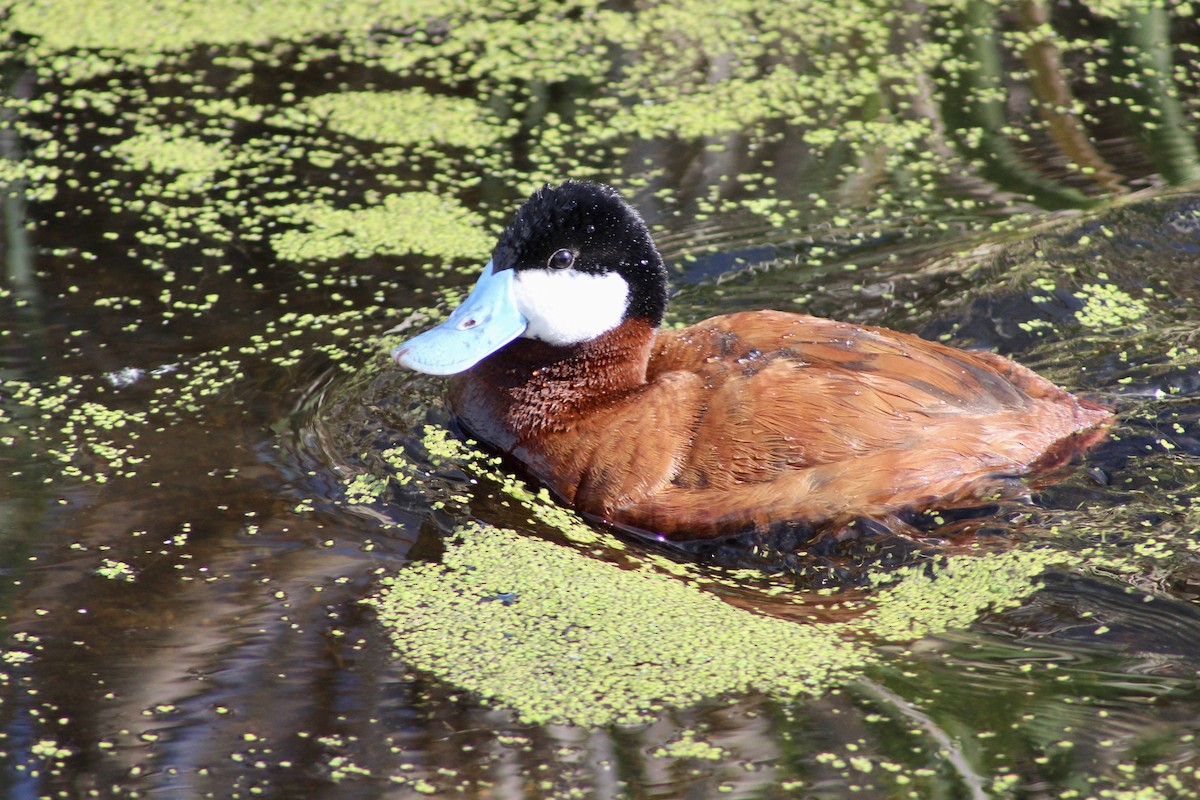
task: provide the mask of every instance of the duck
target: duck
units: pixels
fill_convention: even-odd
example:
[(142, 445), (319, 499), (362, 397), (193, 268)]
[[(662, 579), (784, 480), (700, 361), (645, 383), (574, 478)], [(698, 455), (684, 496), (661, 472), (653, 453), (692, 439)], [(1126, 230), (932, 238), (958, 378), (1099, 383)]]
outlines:
[(667, 269), (643, 218), (610, 185), (570, 180), (539, 189), (517, 210), (468, 296), (444, 321), (395, 347), (390, 356), (403, 368), (449, 379), (449, 405), (468, 435), (515, 459), (531, 476), (588, 519), (662, 541), (691, 542), (765, 531), (783, 523), (828, 532), (865, 520), (891, 524), (914, 511), (987, 506), (1019, 478), (1059, 469), (1103, 438), (1113, 418), (1110, 407), (1081, 399), (1015, 362), (993, 352), (961, 349), (893, 330), (774, 310), (730, 313), (680, 328), (661, 328), (669, 293)]

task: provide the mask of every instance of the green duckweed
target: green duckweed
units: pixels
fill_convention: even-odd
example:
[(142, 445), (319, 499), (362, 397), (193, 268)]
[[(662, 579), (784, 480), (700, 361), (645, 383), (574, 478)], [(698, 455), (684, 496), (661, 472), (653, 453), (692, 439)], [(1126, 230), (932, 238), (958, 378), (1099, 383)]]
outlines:
[(387, 196), (380, 205), (356, 209), (338, 209), (322, 203), (293, 207), (282, 213), (285, 218), (306, 225), (307, 229), (280, 233), (272, 238), (273, 247), (280, 258), (292, 261), (326, 260), (345, 257), (364, 258), (381, 253), (419, 253), (447, 258), (480, 258), (490, 251), (493, 238), (484, 231), (479, 217), (456, 202), (431, 193), (422, 192)]
[(756, 691), (783, 696), (817, 695), (856, 676), (880, 657), (869, 641), (874, 637), (905, 641), (969, 624), (985, 610), (1016, 605), (1037, 588), (1037, 578), (1050, 563), (1063, 563), (1065, 556), (1047, 551), (1013, 552), (956, 560), (931, 576), (917, 569), (899, 574), (857, 621), (840, 624), (803, 624), (759, 615), (731, 606), (697, 584), (661, 572), (620, 568), (559, 545), (477, 522), (460, 529), (449, 542), (441, 563), (416, 564), (385, 580), (384, 591), (372, 601), (404, 660), (515, 712), (526, 723), (568, 722), (586, 727), (653, 720), (665, 708), (686, 706), (728, 694)]

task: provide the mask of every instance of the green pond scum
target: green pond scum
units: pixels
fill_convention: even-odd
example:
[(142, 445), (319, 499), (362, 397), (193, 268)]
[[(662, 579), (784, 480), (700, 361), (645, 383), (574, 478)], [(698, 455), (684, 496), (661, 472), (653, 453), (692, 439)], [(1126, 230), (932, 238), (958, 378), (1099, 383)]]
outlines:
[(1013, 607), (1037, 588), (1036, 578), (1048, 567), (1068, 557), (1048, 551), (1008, 552), (955, 561), (930, 576), (919, 570), (889, 576), (889, 585), (864, 602), (861, 617), (843, 624), (805, 625), (739, 610), (694, 584), (644, 569), (624, 569), (509, 530), (474, 524), (456, 532), (438, 563), (412, 567), (384, 582), (384, 593), (374, 601), (405, 660), (516, 712), (524, 722), (595, 726), (649, 722), (667, 709), (752, 690), (785, 697), (818, 695), (853, 678), (879, 658), (869, 641), (908, 640), (967, 625), (984, 610)]
[[(1192, 798), (1199, 797), (1200, 349), (1200, 193), (1200, 6), (1188, 0), (866, 2), (442, 0), (0, 0), (3, 135), (0, 142), (0, 608), (0, 793), (25, 797), (499, 796), (580, 797)], [(1060, 384), (1118, 408), (1119, 422), (1092, 458), (960, 535), (932, 513), (930, 543), (865, 542), (784, 556), (762, 545), (683, 552), (618, 534), (583, 519), (462, 434), (446, 407), (443, 382), (398, 371), (386, 352), (461, 300), (514, 208), (536, 187), (568, 177), (609, 181), (651, 221), (676, 287), (668, 325), (765, 305), (881, 325), (1012, 355)]]

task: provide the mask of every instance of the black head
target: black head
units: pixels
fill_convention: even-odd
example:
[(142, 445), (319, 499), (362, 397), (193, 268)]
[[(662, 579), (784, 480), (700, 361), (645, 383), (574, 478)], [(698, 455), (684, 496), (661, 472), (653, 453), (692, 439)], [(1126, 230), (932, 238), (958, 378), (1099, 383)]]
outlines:
[(495, 270), (573, 270), (594, 275), (616, 272), (629, 284), (627, 318), (642, 318), (655, 327), (661, 322), (667, 301), (667, 283), (665, 267), (642, 218), (614, 189), (606, 185), (579, 181), (567, 181), (558, 186), (547, 185), (535, 192), (518, 211), (492, 251)]

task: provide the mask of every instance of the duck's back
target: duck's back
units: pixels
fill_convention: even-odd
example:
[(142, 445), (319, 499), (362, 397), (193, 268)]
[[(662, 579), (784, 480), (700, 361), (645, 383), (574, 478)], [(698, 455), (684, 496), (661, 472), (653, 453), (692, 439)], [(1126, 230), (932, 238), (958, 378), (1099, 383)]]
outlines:
[(676, 381), (681, 373), (700, 377), (689, 382), (695, 412), (686, 452), (679, 452), (671, 484), (655, 495), (608, 513), (616, 522), (681, 538), (712, 536), (792, 518), (814, 524), (848, 522), (859, 516), (887, 516), (905, 508), (978, 502), (1004, 478), (1059, 463), (1090, 442), (1081, 435), (1107, 423), (1109, 410), (1081, 401), (1027, 369), (994, 354), (958, 350), (906, 334), (783, 312), (750, 312), (719, 317), (682, 330), (658, 332), (648, 369), (647, 382)]

